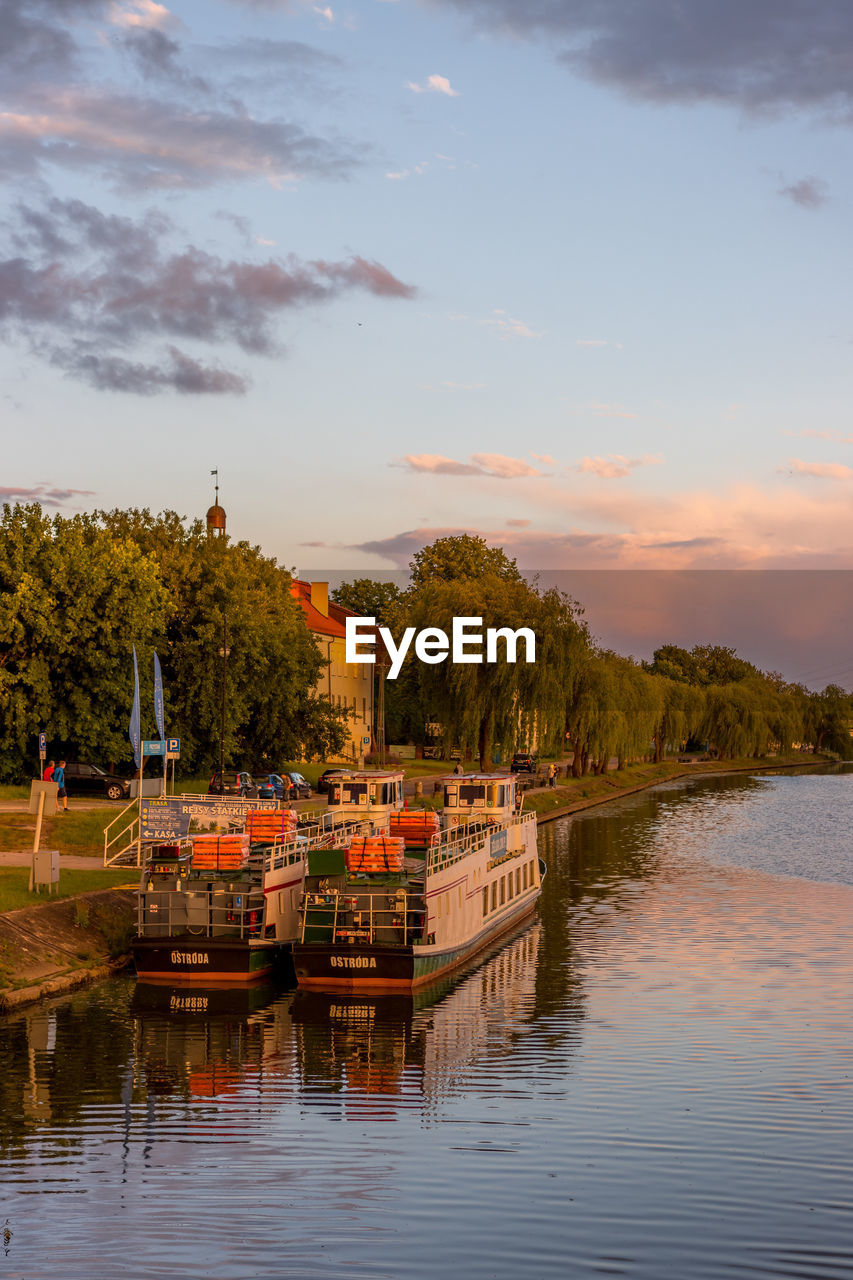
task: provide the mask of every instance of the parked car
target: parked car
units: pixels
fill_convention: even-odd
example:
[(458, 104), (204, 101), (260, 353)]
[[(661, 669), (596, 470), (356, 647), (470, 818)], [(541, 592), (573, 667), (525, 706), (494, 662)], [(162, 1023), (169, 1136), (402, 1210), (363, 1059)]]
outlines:
[(98, 766), (80, 762), (67, 762), (65, 766), (66, 788), (71, 796), (87, 794), (102, 795), (112, 800), (127, 799), (130, 794), (130, 781), (124, 777), (109, 774)]
[(269, 799), (276, 799), (282, 801), (289, 801), (297, 798), (294, 787), (288, 775), (268, 774), (255, 779), (259, 792), (260, 798)]
[(291, 799), (300, 799), (310, 797), (312, 793), (310, 785), (301, 773), (295, 771), (291, 771), (284, 776), (289, 779), (292, 785)]
[(215, 771), (208, 788), (208, 795), (237, 796), (244, 798), (259, 798), (259, 789), (249, 772), (226, 770), (222, 773)]
[(328, 793), (331, 782), (340, 777), (345, 776), (348, 770), (337, 768), (329, 768), (318, 778), (317, 789), (318, 793)]
[(538, 760), (532, 753), (526, 752), (517, 752), (513, 755), (510, 770), (513, 774), (522, 772), (533, 773), (537, 772)]

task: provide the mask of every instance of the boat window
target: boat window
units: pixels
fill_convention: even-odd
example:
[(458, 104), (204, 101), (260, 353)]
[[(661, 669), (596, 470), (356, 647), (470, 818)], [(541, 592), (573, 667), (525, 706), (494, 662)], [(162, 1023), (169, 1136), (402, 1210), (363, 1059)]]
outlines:
[(516, 869), (516, 894), (521, 893), (521, 869), (520, 867)]
[(458, 790), (456, 784), (452, 785), (447, 785), (445, 788), (445, 797), (444, 799), (445, 807), (455, 807), (458, 800)]
[(485, 886), (482, 891), (482, 914), (485, 916), (488, 912), (488, 903), (489, 893), (488, 886)]
[(526, 863), (525, 863), (522, 869), (523, 873), (523, 888), (526, 889), (528, 885), (528, 867)]
[[(367, 793), (367, 783), (352, 783), (344, 784), (341, 790), (343, 803), (366, 803)], [(333, 787), (330, 796), (338, 789)]]
[(507, 878), (508, 898), (511, 900), (513, 896), (513, 876), (511, 871)]
[(491, 883), (491, 910), (494, 911), (497, 905), (497, 882), (496, 880)]
[(464, 784), (459, 786), (459, 799), (461, 804), (472, 805), (478, 801), (481, 807), (484, 801), (485, 789), (482, 784)]
[(500, 880), (500, 900), (502, 906), (505, 903), (506, 899), (506, 877), (502, 876)]
[(397, 800), (403, 800), (403, 782), (400, 778), (396, 782), (396, 796)]

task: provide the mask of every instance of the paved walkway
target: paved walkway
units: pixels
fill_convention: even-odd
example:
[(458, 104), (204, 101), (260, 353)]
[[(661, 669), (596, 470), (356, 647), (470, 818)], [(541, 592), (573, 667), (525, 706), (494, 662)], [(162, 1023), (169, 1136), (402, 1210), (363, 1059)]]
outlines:
[[(60, 868), (84, 870), (93, 869), (103, 869), (103, 857), (67, 855), (60, 855)], [(0, 852), (0, 866), (25, 867), (29, 868), (32, 857), (32, 850), (24, 850)]]

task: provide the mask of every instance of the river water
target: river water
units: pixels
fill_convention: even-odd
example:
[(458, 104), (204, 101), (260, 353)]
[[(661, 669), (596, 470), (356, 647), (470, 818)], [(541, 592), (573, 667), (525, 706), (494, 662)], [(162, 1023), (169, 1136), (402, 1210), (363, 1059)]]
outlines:
[(468, 973), (425, 998), (358, 1001), (271, 989), (232, 995), (143, 988), (125, 976), (0, 1022), (0, 1226), (0, 1278), (175, 1277), (470, 1278), (633, 1277), (817, 1278), (853, 1277), (853, 1049), (850, 1036), (853, 987), (853, 775), (842, 771), (817, 775), (719, 778), (665, 786), (541, 828), (540, 849), (549, 866), (537, 920)]

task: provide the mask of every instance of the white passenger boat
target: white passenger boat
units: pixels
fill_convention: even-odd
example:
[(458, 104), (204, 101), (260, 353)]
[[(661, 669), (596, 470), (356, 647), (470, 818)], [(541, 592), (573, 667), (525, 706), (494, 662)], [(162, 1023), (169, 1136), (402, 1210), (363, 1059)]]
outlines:
[[(391, 839), (351, 840), (347, 849), (337, 848), (310, 860), (301, 897), (299, 934), (292, 951), (297, 980), (300, 987), (355, 991), (414, 990), (457, 967), (534, 911), (545, 866), (538, 856), (536, 815), (516, 812), (516, 781), (506, 774), (451, 775), (443, 780), (444, 804), (440, 830), (430, 831), (423, 811), (388, 816)], [(352, 803), (356, 792), (343, 778), (339, 803)]]

